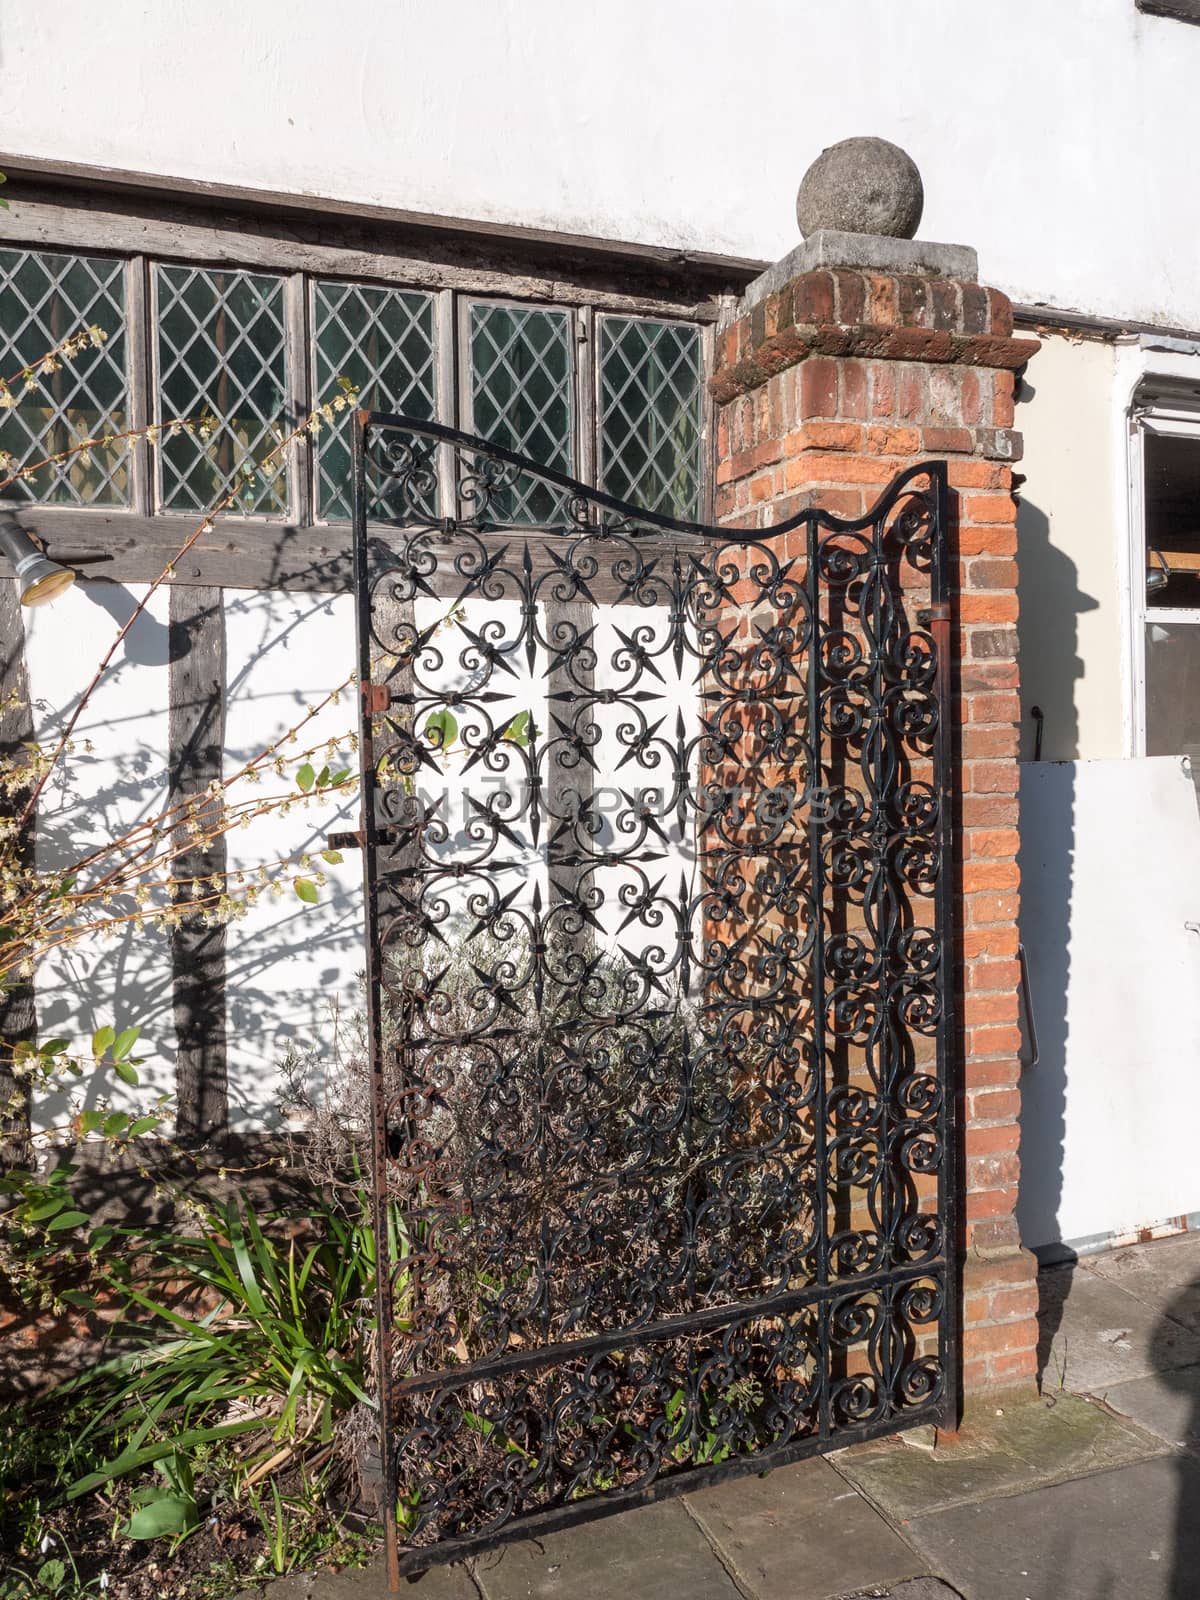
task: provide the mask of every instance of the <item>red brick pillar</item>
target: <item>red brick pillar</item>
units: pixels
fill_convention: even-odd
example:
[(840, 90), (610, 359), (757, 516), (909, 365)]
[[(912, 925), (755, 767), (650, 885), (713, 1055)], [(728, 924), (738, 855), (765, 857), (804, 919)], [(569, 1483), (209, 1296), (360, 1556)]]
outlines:
[(734, 320), (719, 336), (712, 392), (719, 406), (716, 471), (718, 519), (732, 526), (765, 527), (812, 505), (852, 518), (865, 513), (896, 473), (922, 459), (945, 458), (955, 496), (958, 591), (952, 601), (957, 656), (961, 813), (955, 817), (959, 1047), (965, 1066), (965, 1178), (967, 1233), (963, 1355), (965, 1399), (1008, 1385), (1030, 1386), (1035, 1376), (1036, 1262), (1019, 1244), (1014, 1208), (1018, 1182), (1019, 1026), (1017, 814), (1018, 772), (1017, 554), (1012, 469), (1022, 446), (1012, 430), (1014, 374), (1037, 350), (1036, 341), (1015, 338), (1009, 300), (970, 278), (971, 251), (865, 237), (861, 260), (877, 263), (888, 255), (926, 270), (857, 270), (851, 265), (802, 270), (813, 258), (854, 260), (854, 235), (827, 235), (825, 249), (803, 248), (751, 286)]

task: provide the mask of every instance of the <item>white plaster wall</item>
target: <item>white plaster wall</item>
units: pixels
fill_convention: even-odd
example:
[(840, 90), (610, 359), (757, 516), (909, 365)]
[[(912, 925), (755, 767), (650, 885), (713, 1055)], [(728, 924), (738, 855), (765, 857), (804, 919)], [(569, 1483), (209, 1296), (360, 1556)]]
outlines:
[(1200, 72), (1200, 29), (1138, 12), (1131, 0), (1013, 0), (991, 7), (950, 0), (740, 0), (662, 0), (650, 7), (638, 0), (451, 0), (345, 0), (335, 13), (315, 0), (208, 0), (202, 8), (108, 0), (101, 23), (86, 0), (7, 0), (0, 15), (0, 113), (8, 152), (773, 259), (797, 242), (791, 203), (800, 174), (823, 146), (853, 134), (878, 133), (906, 146), (924, 171), (928, 200), (922, 236), (976, 245), (984, 278), (1021, 299), (1179, 325), (1200, 326), (1200, 211), (1194, 203), (1194, 87)]
[(1027, 370), (1017, 422), (1025, 443), (1018, 528), (1022, 725), (1021, 754), (1028, 759), (1034, 754), (1032, 706), (1044, 711), (1043, 760), (1105, 759), (1123, 755), (1124, 695), (1122, 668), (1125, 637), (1120, 578), (1129, 512), (1117, 492), (1115, 411), (1120, 401), (1115, 388), (1116, 361), (1113, 344), (1050, 335)]
[[(168, 730), (167, 597), (165, 589), (152, 597), (84, 709), (73, 738), (75, 753), (66, 757), (45, 791), (39, 806), (37, 855), (39, 867), (65, 869), (82, 860), (93, 847), (160, 813), (166, 803)], [(92, 1033), (104, 1024), (144, 1029), (134, 1054), (142, 1057), (139, 1088), (129, 1089), (110, 1076), (78, 1084), (77, 1099), (90, 1108), (106, 1101), (118, 1109), (146, 1108), (155, 1095), (174, 1091), (175, 1041), (172, 1006), (172, 966), (168, 938), (160, 929), (126, 926), (110, 939), (93, 938), (49, 954), (38, 966), (37, 991), (41, 1038), (63, 1036), (87, 1054)], [(82, 581), (46, 608), (23, 612), (36, 739), (51, 750), (104, 653), (146, 587)], [(68, 1096), (54, 1095), (35, 1107), (35, 1123), (42, 1128), (60, 1123), (68, 1108)], [(124, 903), (111, 908), (115, 915), (133, 906)]]
[[(357, 851), (346, 851), (342, 866), (326, 866), (319, 856), (329, 833), (358, 828), (358, 787), (340, 798), (296, 803), (289, 813), (265, 815), (227, 834), (228, 869), (250, 873), (262, 865), (309, 852), (313, 865), (270, 866), (270, 876), (278, 891), (266, 890), (246, 916), (227, 926), (227, 1011), (230, 1124), (249, 1130), (276, 1122), (281, 1063), (289, 1050), (327, 1060), (332, 1052), (336, 1016), (348, 1028), (364, 1003), (359, 979), (364, 967), (361, 859)], [(226, 777), (280, 739), (349, 674), (354, 664), (354, 614), (352, 598), (226, 591), (227, 703), (225, 765)], [(358, 717), (353, 685), (305, 725), (294, 742), (282, 744), (286, 775), (230, 785), (230, 802), (289, 791), (299, 794), (294, 777), (304, 750), (330, 742), (311, 762), (358, 770), (352, 739)], [(317, 905), (302, 903), (291, 886), (295, 876), (326, 877)]]
[[(362, 1004), (359, 978), (363, 968), (361, 860), (352, 850), (336, 868), (318, 859), (329, 832), (357, 828), (357, 788), (335, 800), (300, 802), (294, 776), (306, 748), (331, 742), (312, 762), (356, 769), (354, 692), (349, 688), (281, 750), (286, 774), (230, 788), (230, 801), (290, 792), (298, 797), (288, 814), (265, 814), (227, 836), (229, 871), (248, 875), (266, 863), (280, 892), (268, 888), (247, 915), (227, 926), (229, 1117), (234, 1128), (256, 1128), (277, 1123), (281, 1063), (287, 1051), (328, 1054), (335, 1011), (349, 1029)], [(93, 695), (74, 736), (76, 750), (46, 792), (40, 810), (37, 850), (42, 867), (63, 867), (166, 805), (168, 736), (167, 593), (154, 596)], [(351, 671), (355, 652), (352, 599), (228, 591), (226, 597), (228, 699), (225, 771), (228, 776), (287, 732)], [(169, 939), (153, 925), (74, 945), (39, 964), (37, 987), (41, 1037), (66, 1036), (84, 1051), (96, 1027), (141, 1025), (139, 1087), (131, 1090), (109, 1077), (78, 1085), (81, 1104), (145, 1109), (156, 1094), (174, 1094), (176, 1052)], [(144, 587), (82, 582), (47, 608), (24, 613), (36, 736), (49, 747)], [(68, 1096), (45, 1097), (35, 1110), (38, 1127), (51, 1127), (68, 1113)], [(326, 874), (317, 906), (303, 904), (292, 889), (295, 876)], [(306, 852), (313, 854), (312, 866), (273, 864)]]
[(1200, 818), (1194, 784), (1177, 756), (1110, 761), (1028, 764), (1022, 769), (1022, 921), (1041, 1060), (1023, 1072), (1018, 1217), (1025, 1244), (1084, 1243), (1200, 1211), (1200, 1169), (1195, 1158), (1195, 1131), (1200, 1114), (1200, 936), (1185, 925), (1200, 922)]

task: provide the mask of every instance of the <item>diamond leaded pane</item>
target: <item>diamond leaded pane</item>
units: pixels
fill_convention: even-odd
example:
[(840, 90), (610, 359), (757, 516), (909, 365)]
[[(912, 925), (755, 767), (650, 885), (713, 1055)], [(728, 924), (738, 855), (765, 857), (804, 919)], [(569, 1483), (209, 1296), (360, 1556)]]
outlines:
[(700, 513), (702, 406), (702, 355), (699, 329), (688, 325), (605, 316), (601, 322), (600, 349), (601, 372), (600, 481), (602, 489), (644, 508), (695, 521)]
[[(572, 426), (572, 380), (568, 313), (562, 311), (475, 304), (470, 307), (470, 357), (472, 416), (474, 432), (511, 450), (528, 455), (539, 464), (570, 474), (573, 469)], [(562, 495), (527, 475), (498, 497), (498, 509), (515, 522), (543, 522), (561, 513)]]
[[(317, 403), (327, 402), (337, 394), (339, 377), (347, 377), (359, 390), (358, 406), (368, 410), (400, 412), (423, 419), (433, 419), (436, 406), (433, 301), (429, 294), (335, 282), (315, 283), (313, 317)], [(317, 439), (317, 506), (321, 518), (349, 518), (351, 514), (351, 418), (345, 411), (323, 427)]]
[(163, 507), (207, 512), (236, 484), (236, 506), (243, 511), (280, 515), (287, 511), (286, 460), (277, 457), (268, 468), (262, 465), (287, 428), (286, 312), (282, 279), (244, 272), (163, 266), (156, 268), (158, 380), (156, 420), (162, 425), (175, 418), (212, 415), (217, 423), (207, 441), (194, 432), (165, 428), (160, 443)]
[[(15, 385), (16, 405), (0, 414), (0, 450), (20, 466), (29, 466), (94, 438), (124, 431), (129, 427), (124, 263), (97, 257), (4, 250), (0, 250), (0, 375), (8, 379), (61, 345), (65, 339), (96, 325), (109, 336), (100, 348), (91, 346), (37, 379), (27, 394)], [(129, 446), (127, 440), (90, 448), (9, 486), (7, 495), (52, 504), (128, 505), (130, 501)]]

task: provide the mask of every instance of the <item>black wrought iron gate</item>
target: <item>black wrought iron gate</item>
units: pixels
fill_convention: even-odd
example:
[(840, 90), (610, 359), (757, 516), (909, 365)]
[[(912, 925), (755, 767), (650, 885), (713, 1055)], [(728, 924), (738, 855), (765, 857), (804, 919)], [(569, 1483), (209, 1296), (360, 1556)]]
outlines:
[(377, 1247), (381, 1421), (391, 1581), (438, 1560), (946, 1414), (956, 1402), (957, 1306), (948, 839), (951, 797), (945, 469), (924, 464), (899, 476), (864, 520), (848, 524), (813, 510), (759, 531), (693, 527), (636, 509), (465, 434), (410, 418), (361, 414), (357, 420), (355, 502)]

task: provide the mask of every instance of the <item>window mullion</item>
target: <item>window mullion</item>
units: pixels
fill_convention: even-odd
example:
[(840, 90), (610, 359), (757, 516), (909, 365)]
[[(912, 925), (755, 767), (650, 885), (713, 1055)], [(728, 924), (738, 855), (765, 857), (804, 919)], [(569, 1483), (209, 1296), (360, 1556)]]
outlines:
[(697, 515), (700, 522), (711, 525), (715, 520), (714, 489), (714, 475), (710, 465), (713, 459), (713, 442), (716, 437), (718, 404), (708, 389), (707, 376), (714, 371), (715, 351), (715, 327), (708, 325), (700, 330), (701, 356), (701, 392), (699, 458), (699, 490), (697, 498)]
[[(135, 430), (148, 428), (154, 419), (152, 391), (153, 376), (151, 354), (152, 338), (147, 259), (142, 255), (135, 255), (127, 261), (126, 272), (129, 342), (129, 426)], [(151, 515), (155, 508), (153, 477), (153, 445), (144, 433), (131, 442), (132, 509), (141, 516)]]
[[(288, 398), (285, 428), (294, 429), (311, 411), (317, 402), (312, 390), (308, 311), (308, 280), (303, 272), (288, 275), (286, 291), (287, 345), (285, 352), (285, 366)], [(288, 447), (288, 503), (290, 520), (305, 527), (314, 521), (312, 474), (312, 439), (307, 433), (292, 439)]]
[(574, 348), (576, 353), (575, 370), (575, 392), (576, 474), (581, 481), (592, 486), (597, 485), (598, 437), (597, 363), (595, 357), (596, 322), (593, 309), (589, 306), (577, 310)]
[[(442, 289), (435, 296), (435, 417), (440, 423), (460, 428), (460, 399), (458, 383), (458, 300), (452, 289)], [(457, 515), (457, 494), (453, 446), (444, 442), (438, 449), (439, 512), (444, 518)]]

